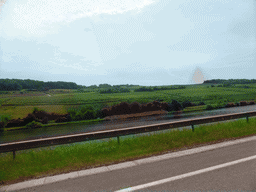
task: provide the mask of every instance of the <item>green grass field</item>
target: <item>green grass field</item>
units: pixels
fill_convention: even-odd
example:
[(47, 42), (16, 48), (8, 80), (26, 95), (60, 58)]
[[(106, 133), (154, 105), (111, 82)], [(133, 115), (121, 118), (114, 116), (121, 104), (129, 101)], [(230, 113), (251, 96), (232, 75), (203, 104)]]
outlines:
[[(11, 118), (22, 118), (32, 111), (33, 107), (37, 106), (49, 112), (54, 112), (63, 114), (66, 113), (68, 108), (83, 105), (91, 105), (96, 108), (113, 105), (124, 101), (130, 103), (136, 101), (140, 103), (144, 103), (151, 102), (155, 100), (162, 100), (165, 102), (170, 102), (174, 100), (181, 102), (188, 100), (195, 103), (202, 101), (207, 105), (209, 104), (214, 105), (224, 105), (231, 101), (235, 103), (244, 100), (248, 101), (256, 99), (256, 84), (248, 84), (249, 88), (243, 88), (242, 85), (236, 85), (233, 87), (228, 88), (222, 87), (211, 87), (210, 85), (200, 84), (198, 85), (186, 85), (186, 89), (181, 89), (165, 90), (150, 92), (138, 92), (120, 93), (100, 94), (96, 89), (91, 92), (83, 92), (76, 90), (51, 90), (47, 92), (33, 92), (34, 95), (26, 96), (26, 94), (22, 95), (17, 92), (17, 95), (11, 94), (0, 94), (0, 101), (1, 106), (0, 110), (0, 114), (6, 114), (11, 115)], [(131, 88), (132, 91), (135, 88)]]
[(196, 126), (194, 133), (190, 129), (163, 131), (155, 132), (145, 135), (141, 134), (133, 137), (120, 137), (120, 144), (118, 144), (116, 138), (110, 139), (106, 139), (102, 142), (93, 141), (89, 142), (80, 142), (80, 143), (41, 148), (22, 151), (18, 151), (14, 160), (13, 159), (12, 153), (8, 153), (0, 154), (0, 180), (4, 185), (29, 179), (36, 178), (78, 170), (84, 169), (126, 161), (159, 154), (167, 152), (172, 152), (187, 148), (195, 147), (201, 144), (206, 144), (218, 141), (237, 138), (256, 134), (256, 118), (249, 118), (249, 123), (244, 119), (234, 121), (217, 123), (218, 124)]

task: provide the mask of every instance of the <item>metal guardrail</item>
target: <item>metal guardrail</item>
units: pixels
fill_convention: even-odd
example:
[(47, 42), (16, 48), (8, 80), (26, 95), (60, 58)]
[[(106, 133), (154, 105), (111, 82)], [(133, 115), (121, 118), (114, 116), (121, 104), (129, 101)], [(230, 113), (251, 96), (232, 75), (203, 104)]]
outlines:
[(17, 151), (41, 147), (57, 145), (72, 143), (85, 141), (102, 139), (107, 138), (117, 137), (119, 144), (119, 137), (127, 135), (143, 133), (163, 130), (170, 129), (187, 126), (191, 126), (194, 132), (194, 125), (202, 124), (227, 120), (243, 118), (246, 117), (248, 123), (248, 119), (251, 116), (256, 116), (256, 111), (251, 112), (235, 113), (234, 114), (214, 116), (209, 117), (205, 118), (198, 118), (191, 120), (187, 120), (177, 121), (169, 123), (153, 124), (154, 125), (141, 126), (126, 128), (112, 130), (92, 132), (88, 133), (84, 133), (71, 135), (52, 137), (39, 139), (8, 143), (0, 144), (0, 153), (13, 152), (13, 160), (15, 157), (15, 152)]

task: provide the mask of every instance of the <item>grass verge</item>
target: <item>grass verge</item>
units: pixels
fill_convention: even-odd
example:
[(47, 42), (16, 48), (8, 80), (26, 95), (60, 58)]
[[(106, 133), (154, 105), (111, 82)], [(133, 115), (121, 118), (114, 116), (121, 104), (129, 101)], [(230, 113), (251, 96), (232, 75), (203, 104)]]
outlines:
[(12, 153), (0, 154), (0, 180), (4, 185), (8, 184), (15, 183), (29, 179), (36, 178), (63, 173), (105, 165), (108, 165), (116, 163), (164, 153), (179, 150), (190, 148), (204, 144), (209, 144), (217, 142), (256, 134), (256, 118), (249, 118), (249, 123), (244, 119), (233, 121), (208, 125), (196, 125), (194, 133), (190, 129), (162, 131), (142, 135), (142, 134), (130, 137), (120, 137), (120, 144), (118, 144), (116, 138), (111, 139), (107, 139), (102, 142), (90, 141), (52, 147), (48, 147), (21, 151), (17, 151), (15, 160), (12, 159)]

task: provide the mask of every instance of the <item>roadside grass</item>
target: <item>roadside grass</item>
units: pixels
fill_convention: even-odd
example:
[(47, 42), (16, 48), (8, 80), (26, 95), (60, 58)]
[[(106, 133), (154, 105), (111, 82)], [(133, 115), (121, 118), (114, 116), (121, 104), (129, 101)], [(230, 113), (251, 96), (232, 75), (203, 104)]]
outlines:
[(0, 154), (0, 180), (0, 184), (8, 184), (26, 180), (27, 179), (36, 178), (89, 168), (116, 163), (159, 154), (172, 151), (181, 150), (181, 149), (194, 147), (200, 144), (206, 144), (210, 142), (214, 142), (225, 139), (232, 139), (256, 134), (256, 117), (252, 118), (249, 118), (249, 123), (244, 119), (226, 122), (225, 123), (221, 122), (212, 124), (196, 125), (193, 133), (191, 129), (175, 130), (168, 130), (130, 136), (126, 136), (120, 137), (120, 145), (115, 138), (91, 141), (55, 146), (33, 149), (16, 152), (16, 157), (14, 161), (11, 153)]

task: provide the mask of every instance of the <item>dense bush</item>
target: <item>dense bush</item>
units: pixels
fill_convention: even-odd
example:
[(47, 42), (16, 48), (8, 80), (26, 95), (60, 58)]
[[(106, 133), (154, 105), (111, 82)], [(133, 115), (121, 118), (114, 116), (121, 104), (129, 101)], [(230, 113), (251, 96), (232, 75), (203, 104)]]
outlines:
[(249, 101), (248, 105), (254, 105), (256, 103), (253, 101)]
[(8, 115), (1, 115), (0, 118), (0, 128), (3, 128), (7, 125), (8, 121), (12, 118)]
[(34, 114), (29, 113), (27, 116), (28, 117), (23, 118), (24, 123), (27, 124), (33, 121), (38, 121), (38, 120)]
[[(126, 102), (123, 102), (119, 104), (111, 106), (112, 107), (106, 107), (101, 110), (104, 117), (107, 116), (115, 115), (119, 115), (135, 113), (140, 113), (150, 111), (165, 110), (169, 110), (170, 106), (171, 105), (165, 102), (161, 102), (154, 100), (156, 101), (141, 104), (137, 102), (134, 102), (130, 104)], [(172, 110), (175, 110), (175, 107), (172, 107)], [(182, 108), (181, 104), (180, 107)]]
[(178, 111), (183, 109), (182, 105), (177, 101), (176, 100), (172, 100), (172, 103), (171, 103), (173, 107), (174, 111)]
[(48, 124), (48, 118), (46, 117), (45, 116), (42, 120), (42, 124)]
[(240, 101), (239, 104), (240, 102), (240, 106), (246, 106), (247, 104), (247, 102), (245, 101)]
[(233, 107), (237, 106), (233, 103), (229, 103), (225, 105), (226, 108)]
[[(103, 115), (103, 113), (98, 111), (97, 114), (94, 110), (92, 106), (81, 106), (80, 108), (76, 109), (74, 108), (68, 109), (68, 114), (65, 118), (66, 120), (64, 121), (73, 121), (86, 120), (95, 119), (97, 117), (96, 114), (101, 115)], [(63, 117), (59, 117), (56, 121), (57, 122), (63, 122), (64, 120), (64, 118)]]
[(101, 90), (98, 92), (102, 94), (107, 93), (125, 93), (130, 92), (130, 89), (126, 88), (109, 88), (107, 89)]
[(206, 108), (206, 110), (211, 110), (215, 108), (211, 105), (207, 105)]
[(42, 124), (38, 122), (33, 121), (29, 123), (24, 127), (29, 128), (38, 128), (42, 127)]
[(141, 92), (152, 91), (150, 92), (154, 91), (154, 89), (150, 87), (140, 87), (142, 88), (138, 88), (133, 91), (136, 92)]
[(200, 106), (201, 105), (205, 105), (205, 103), (201, 101), (201, 103), (200, 101), (198, 105)]
[(192, 103), (189, 101), (184, 101), (182, 104), (183, 108), (190, 107), (192, 106)]

